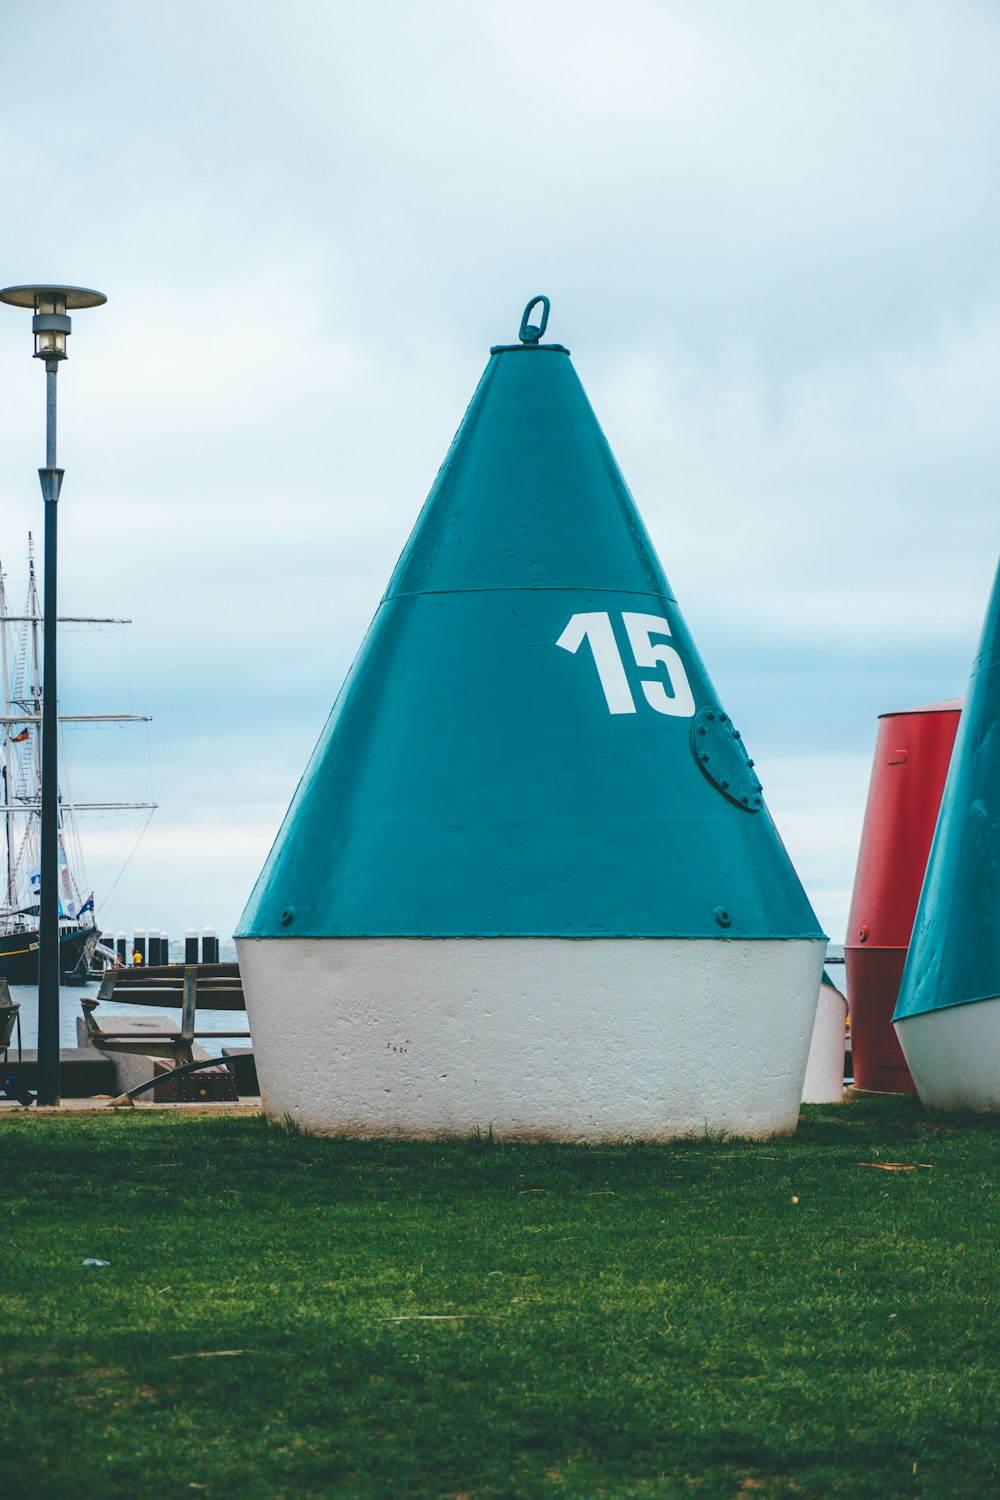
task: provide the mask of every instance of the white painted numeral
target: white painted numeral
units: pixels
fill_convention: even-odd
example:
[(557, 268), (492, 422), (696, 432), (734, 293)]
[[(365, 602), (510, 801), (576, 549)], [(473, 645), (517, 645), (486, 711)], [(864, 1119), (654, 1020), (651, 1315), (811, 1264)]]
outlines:
[(695, 711), (694, 699), (680, 656), (674, 647), (663, 642), (654, 643), (652, 637), (656, 635), (670, 635), (669, 625), (665, 618), (646, 614), (624, 612), (622, 617), (637, 667), (655, 667), (659, 664), (665, 668), (672, 695), (668, 695), (664, 681), (658, 677), (654, 680), (643, 680), (641, 684), (647, 701), (659, 713), (680, 717), (692, 717)]
[(635, 713), (636, 709), (609, 615), (605, 612), (573, 614), (556, 645), (574, 654), (585, 639), (589, 641), (600, 681), (611, 714)]
[[(671, 636), (669, 623), (664, 617), (623, 611), (622, 620), (636, 665), (641, 668), (663, 668), (667, 678), (642, 679), (641, 684), (646, 700), (656, 712), (670, 716), (691, 717), (695, 711), (694, 699), (681, 658), (674, 647), (663, 640), (654, 641), (653, 636)], [(574, 654), (586, 638), (589, 642), (601, 685), (611, 714), (635, 713), (636, 707), (610, 617), (605, 611), (573, 614), (556, 645)]]

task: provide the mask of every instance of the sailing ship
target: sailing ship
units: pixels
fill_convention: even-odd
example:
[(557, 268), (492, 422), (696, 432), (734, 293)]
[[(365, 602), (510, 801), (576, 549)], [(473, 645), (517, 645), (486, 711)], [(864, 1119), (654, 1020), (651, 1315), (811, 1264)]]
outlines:
[[(36, 984), (38, 979), (40, 868), (42, 665), (39, 630), (42, 623), (32, 541), (29, 534), (27, 600), (22, 614), (9, 614), (5, 576), (0, 566), (0, 666), (3, 682), (2, 746), (0, 820), (4, 832), (5, 860), (2, 869), (4, 892), (0, 908), (0, 974), (11, 984)], [(83, 895), (70, 860), (81, 858), (76, 816), (81, 811), (153, 810), (152, 803), (75, 802), (63, 793), (68, 781), (61, 765), (58, 814), (60, 979), (64, 982), (85, 982), (94, 964), (113, 961), (114, 955), (101, 946), (93, 892)], [(133, 714), (59, 714), (60, 727), (65, 722), (148, 722), (148, 716)], [(129, 621), (101, 617), (59, 616), (59, 624), (126, 625)]]

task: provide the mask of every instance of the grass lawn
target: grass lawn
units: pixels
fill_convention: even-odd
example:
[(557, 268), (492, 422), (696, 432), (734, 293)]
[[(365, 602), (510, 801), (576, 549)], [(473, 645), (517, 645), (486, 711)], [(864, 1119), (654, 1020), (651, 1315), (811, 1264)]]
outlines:
[[(806, 1108), (795, 1139), (762, 1143), (702, 1140), (663, 1146), (567, 1147), (465, 1142), (418, 1144), (314, 1139), (285, 1133), (253, 1118), (201, 1118), (156, 1112), (0, 1120), (2, 1299), (0, 1303), (0, 1492), (6, 1500), (213, 1497), (445, 1497), (456, 1500), (769, 1496), (988, 1497), (999, 1495), (997, 1122), (934, 1119), (903, 1099)], [(913, 1171), (886, 1171), (860, 1163), (925, 1163)]]

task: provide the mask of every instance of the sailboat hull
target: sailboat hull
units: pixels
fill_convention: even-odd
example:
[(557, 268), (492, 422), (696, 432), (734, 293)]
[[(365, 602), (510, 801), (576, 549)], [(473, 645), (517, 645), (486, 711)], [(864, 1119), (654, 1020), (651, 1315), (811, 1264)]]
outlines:
[[(0, 934), (0, 974), (11, 984), (38, 984), (38, 931), (34, 929), (16, 933)], [(94, 927), (60, 932), (60, 976), (65, 979), (85, 974), (91, 954), (99, 937), (98, 929)]]

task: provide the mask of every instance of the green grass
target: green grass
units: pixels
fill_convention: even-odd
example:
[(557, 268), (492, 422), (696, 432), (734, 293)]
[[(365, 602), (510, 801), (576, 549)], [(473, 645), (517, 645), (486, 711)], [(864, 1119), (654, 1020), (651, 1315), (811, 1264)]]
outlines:
[[(765, 1496), (986, 1497), (998, 1494), (996, 1122), (933, 1120), (907, 1100), (808, 1108), (794, 1140), (757, 1143), (712, 1140), (586, 1148), (476, 1141), (428, 1144), (320, 1140), (285, 1133), (254, 1119), (159, 1114), (0, 1119), (4, 1214), (0, 1228), (0, 1493), (8, 1500), (212, 1497), (448, 1497), (466, 1500)], [(928, 1163), (907, 1173), (860, 1167), (859, 1162)], [(107, 1269), (83, 1268), (85, 1256), (109, 1260)]]

